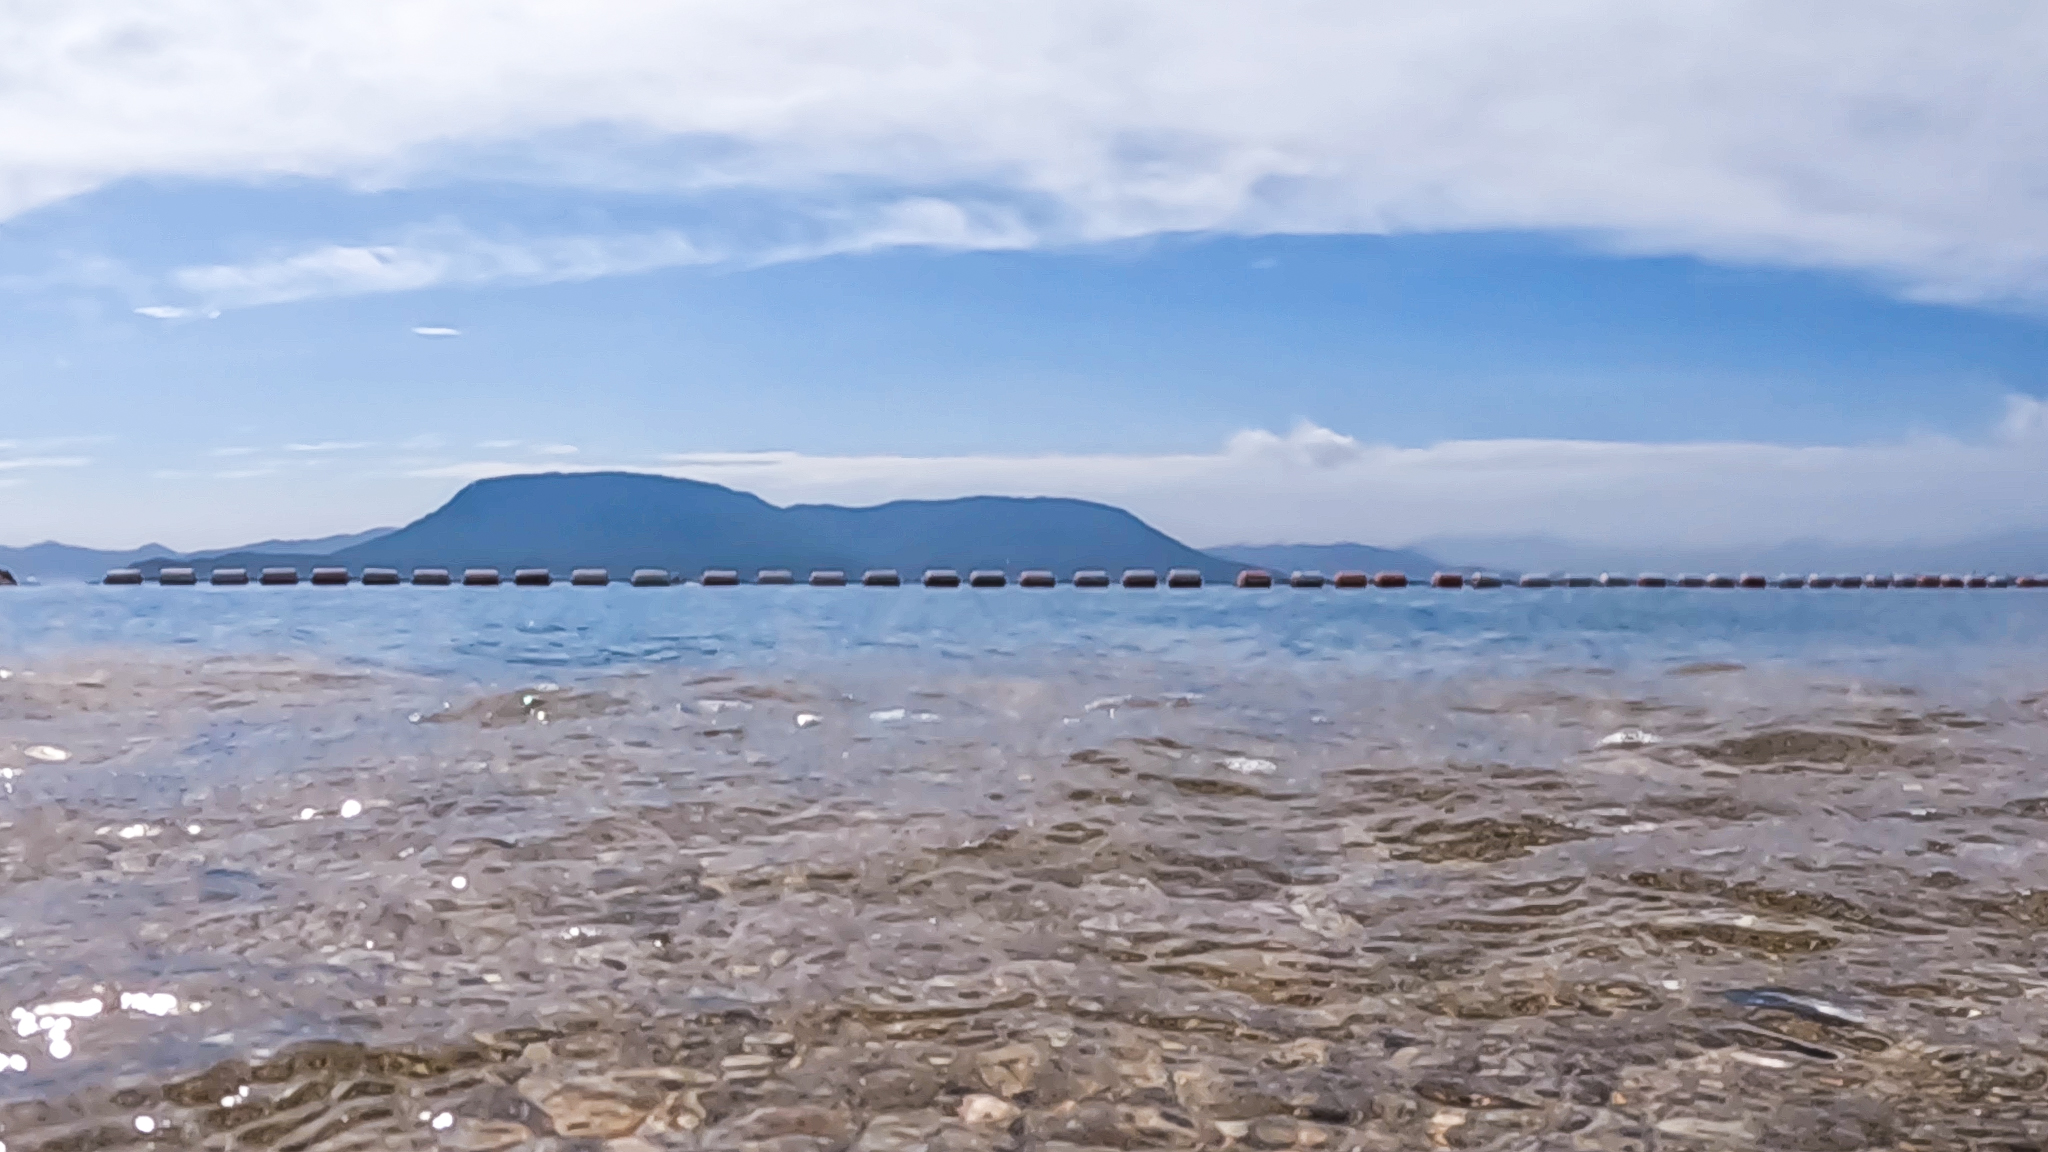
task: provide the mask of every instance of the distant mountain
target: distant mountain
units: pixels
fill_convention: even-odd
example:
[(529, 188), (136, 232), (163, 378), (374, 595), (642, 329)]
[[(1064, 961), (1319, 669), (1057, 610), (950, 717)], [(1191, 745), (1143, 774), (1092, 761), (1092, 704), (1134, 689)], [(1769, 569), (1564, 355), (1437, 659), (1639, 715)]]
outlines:
[[(288, 540), (276, 539), (240, 546), (230, 550), (241, 552), (288, 553), (314, 555), (325, 555), (388, 535), (398, 530), (393, 527), (379, 527), (360, 532), (309, 539)], [(195, 556), (214, 553), (190, 553)]]
[(1701, 548), (1679, 549), (1581, 543), (1546, 537), (1438, 537), (1415, 544), (1461, 564), (1484, 564), (1508, 570), (1596, 572), (1761, 572), (1766, 574), (1825, 572), (1881, 573), (1906, 572), (1966, 572), (2048, 573), (2048, 529), (1982, 536), (1953, 542), (1888, 545), (1847, 544), (1814, 538), (1755, 548)]
[(127, 566), (149, 558), (166, 555), (167, 549), (160, 545), (148, 545), (134, 550), (103, 550), (78, 547), (52, 542), (42, 543), (20, 548), (0, 547), (0, 567), (11, 571), (18, 580), (36, 579), (46, 582), (62, 582), (96, 580), (111, 568)]
[(1414, 577), (1427, 577), (1437, 571), (1446, 570), (1448, 566), (1421, 552), (1407, 549), (1389, 549), (1353, 543), (1314, 545), (1274, 545), (1260, 546), (1234, 545), (1210, 548), (1208, 553), (1227, 560), (1283, 574), (1299, 571), (1319, 571), (1327, 575), (1340, 571), (1380, 572), (1399, 571)]
[[(90, 581), (99, 579), (107, 570), (151, 561), (176, 560), (208, 553), (180, 553), (155, 543), (131, 550), (102, 550), (46, 542), (21, 548), (0, 548), (0, 569), (11, 570), (18, 579), (34, 578), (46, 582)], [(309, 555), (322, 555), (387, 534), (395, 529), (380, 528), (358, 533), (305, 540), (275, 540), (233, 549), (239, 552), (287, 552)]]
[[(760, 568), (843, 570), (854, 576), (867, 568), (896, 568), (910, 579), (927, 567), (1000, 568), (1012, 574), (1031, 567), (1049, 568), (1066, 578), (1077, 568), (1190, 567), (1218, 580), (1231, 578), (1240, 566), (1188, 547), (1115, 507), (1073, 499), (981, 497), (936, 501), (901, 501), (862, 509), (809, 504), (780, 508), (750, 494), (706, 482), (615, 472), (511, 476), (473, 482), (440, 508), (405, 527), (321, 556), (300, 552), (240, 550), (207, 557), (203, 567), (313, 566), (464, 567), (544, 567), (561, 575), (578, 566), (606, 567), (621, 578), (637, 567), (658, 567), (694, 576), (707, 567), (732, 567), (749, 579)], [(140, 563), (147, 572), (187, 557), (170, 557)]]

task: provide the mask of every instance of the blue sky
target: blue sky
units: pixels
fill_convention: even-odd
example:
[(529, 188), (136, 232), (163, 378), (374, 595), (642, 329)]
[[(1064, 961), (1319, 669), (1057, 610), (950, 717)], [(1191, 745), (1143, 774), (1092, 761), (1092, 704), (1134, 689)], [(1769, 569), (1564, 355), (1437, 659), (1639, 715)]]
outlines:
[(1426, 18), (1399, 4), (1278, 3), (1255, 25), (1225, 5), (1134, 3), (977, 11), (907, 0), (857, 11), (797, 4), (623, 4), (576, 22), (539, 3), (309, 3), (293, 12), (91, 1), (18, 17), (34, 75), (0, 105), (0, 541), (201, 547), (407, 521), (477, 476), (540, 468), (635, 467), (719, 480), (781, 500), (862, 501), (989, 491), (1087, 496), (1123, 504), (1196, 544), (1532, 533), (1694, 545), (1814, 536), (1882, 542), (2048, 526), (2048, 218), (2048, 141), (2027, 111), (2048, 92), (2026, 43), (2048, 44), (2048, 18), (2006, 4), (1872, 5), (1850, 30), (1757, 3), (1658, 10), (1594, 1)]

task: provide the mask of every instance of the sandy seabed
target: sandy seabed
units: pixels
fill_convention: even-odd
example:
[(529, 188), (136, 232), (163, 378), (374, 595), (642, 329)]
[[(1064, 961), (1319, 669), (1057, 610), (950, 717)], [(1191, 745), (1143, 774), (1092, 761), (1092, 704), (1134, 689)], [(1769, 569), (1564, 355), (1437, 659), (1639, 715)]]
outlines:
[(709, 673), (672, 667), (513, 688), (295, 660), (102, 650), (10, 668), (0, 692), (0, 965), (0, 1138), (7, 1152), (108, 1147), (915, 1150), (1135, 1148), (2018, 1149), (2048, 1146), (2048, 679), (1958, 697), (1776, 669), (1703, 664), (1639, 679), (1568, 670), (1535, 679), (1405, 681), (1306, 673), (1203, 677), (1093, 660), (998, 678), (924, 668)]

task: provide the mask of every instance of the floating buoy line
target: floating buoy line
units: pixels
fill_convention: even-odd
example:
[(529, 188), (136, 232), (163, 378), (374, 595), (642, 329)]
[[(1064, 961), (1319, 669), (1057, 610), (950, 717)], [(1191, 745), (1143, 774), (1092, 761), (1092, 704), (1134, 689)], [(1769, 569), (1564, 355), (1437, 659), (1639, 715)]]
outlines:
[[(247, 568), (218, 568), (202, 573), (192, 566), (166, 566), (151, 575), (138, 568), (114, 568), (99, 582), (105, 585), (218, 586), (384, 586), (545, 587), (564, 582), (576, 587), (603, 587), (618, 583), (639, 587), (756, 585), (830, 587), (900, 587), (910, 582), (928, 588), (1052, 588), (1065, 584), (1076, 588), (1197, 589), (1206, 586), (1201, 570), (1174, 567), (1162, 578), (1155, 569), (1131, 568), (1114, 578), (1107, 569), (1081, 569), (1062, 581), (1051, 569), (1027, 569), (1014, 578), (999, 569), (974, 569), (964, 577), (955, 569), (931, 568), (909, 582), (895, 569), (869, 569), (853, 581), (843, 570), (814, 570), (801, 582), (790, 568), (760, 569), (748, 580), (736, 569), (710, 567), (693, 578), (662, 568), (636, 568), (625, 579), (615, 579), (606, 567), (575, 567), (566, 579), (545, 568), (515, 568), (508, 582), (499, 568), (414, 568), (408, 575), (389, 567), (368, 567), (355, 574), (345, 567), (318, 566), (304, 573), (292, 567), (263, 567), (253, 577)], [(1694, 574), (1527, 574), (1512, 578), (1481, 571), (1437, 571), (1424, 584), (1433, 589), (1565, 588), (1794, 589), (1987, 589), (2048, 587), (2048, 575), (1960, 574)], [(1281, 574), (1249, 567), (1235, 574), (1233, 585), (1241, 589), (1405, 589), (1412, 584), (1407, 573), (1342, 571), (1329, 576), (1313, 570)]]

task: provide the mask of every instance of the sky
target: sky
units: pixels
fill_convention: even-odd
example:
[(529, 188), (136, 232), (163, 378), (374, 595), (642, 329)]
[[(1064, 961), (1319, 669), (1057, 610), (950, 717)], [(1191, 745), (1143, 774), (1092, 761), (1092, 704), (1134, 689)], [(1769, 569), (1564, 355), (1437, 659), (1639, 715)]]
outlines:
[(571, 6), (537, 0), (18, 0), (0, 15), (0, 542), (205, 548), (406, 523), (484, 475), (622, 467), (719, 481), (786, 503), (1001, 493), (1079, 496), (1120, 504), (1195, 545), (1504, 535), (1694, 547), (1812, 538), (1881, 543), (2048, 529), (2048, 87), (2048, 8), (2030, 3), (1509, 2), (1035, 0), (1032, 4), (642, 0)]

